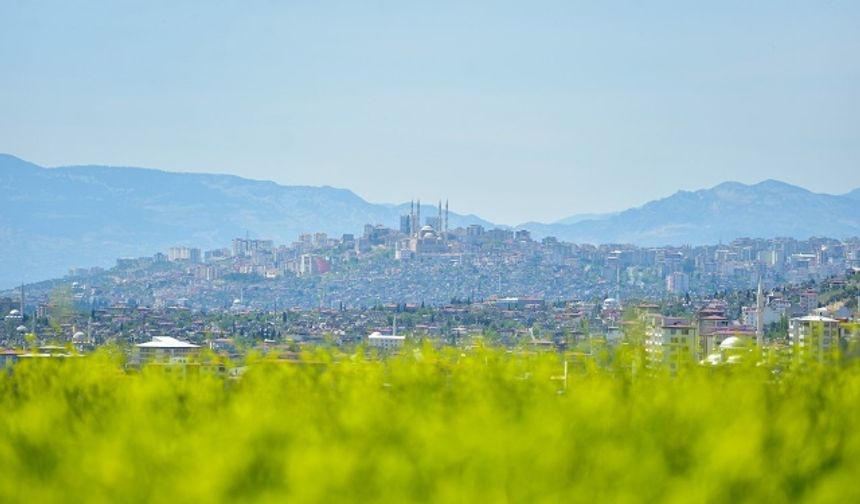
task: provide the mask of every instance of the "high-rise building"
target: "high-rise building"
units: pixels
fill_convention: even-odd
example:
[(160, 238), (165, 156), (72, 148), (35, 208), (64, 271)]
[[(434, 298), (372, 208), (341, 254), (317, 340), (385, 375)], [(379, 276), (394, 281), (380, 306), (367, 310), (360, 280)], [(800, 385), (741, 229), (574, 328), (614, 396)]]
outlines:
[(818, 307), (818, 292), (811, 289), (800, 292), (799, 297), (799, 303), (801, 311), (805, 314), (810, 314), (814, 309)]
[(828, 362), (835, 358), (839, 351), (840, 333), (838, 320), (816, 315), (809, 315), (802, 317), (789, 319), (789, 335), (794, 355), (800, 359), (808, 359), (819, 362)]
[(686, 294), (689, 290), (689, 277), (686, 273), (680, 272), (674, 272), (666, 275), (666, 291), (672, 294), (679, 295)]
[(315, 248), (324, 248), (328, 246), (328, 238), (326, 233), (322, 232), (318, 232), (314, 234), (313, 244)]
[(400, 224), (399, 229), (400, 233), (408, 236), (412, 234), (412, 228), (411, 224), (412, 220), (412, 215), (400, 215)]
[(170, 247), (168, 251), (168, 260), (172, 262), (179, 261), (186, 261), (194, 263), (201, 263), (201, 252), (199, 248), (183, 247)]
[(325, 273), (331, 271), (331, 264), (326, 258), (318, 255), (310, 254), (304, 254), (300, 256), (299, 269), (299, 274), (305, 276)]
[(672, 374), (676, 373), (681, 369), (696, 362), (699, 348), (698, 337), (696, 326), (683, 319), (671, 317), (656, 317), (653, 324), (648, 330), (645, 347), (647, 363), (651, 369), (665, 368)]
[(470, 224), (466, 229), (466, 237), (479, 237), (483, 235), (485, 230), (483, 226), (476, 224)]
[(233, 248), (233, 256), (246, 258), (256, 256), (262, 253), (273, 253), (274, 245), (272, 240), (267, 240), (245, 239), (238, 238), (233, 240), (232, 244)]

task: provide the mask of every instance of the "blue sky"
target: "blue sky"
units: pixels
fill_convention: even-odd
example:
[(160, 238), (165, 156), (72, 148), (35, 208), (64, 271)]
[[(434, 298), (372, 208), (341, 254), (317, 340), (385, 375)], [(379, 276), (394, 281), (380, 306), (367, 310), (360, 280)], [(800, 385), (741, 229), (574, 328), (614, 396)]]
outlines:
[(575, 213), (617, 211), (683, 189), (705, 188), (727, 180), (755, 182), (772, 177), (822, 192), (842, 193), (860, 184), (860, 2), (724, 1), (695, 6), (690, 2), (540, 2), (456, 2), (102, 1), (5, 1), (0, 2), (0, 150), (49, 166), (82, 163), (146, 166), (178, 171), (224, 172), (281, 183), (344, 186), (373, 202), (450, 199), (452, 210), (477, 213), (498, 223), (514, 224), (530, 220), (553, 221)]

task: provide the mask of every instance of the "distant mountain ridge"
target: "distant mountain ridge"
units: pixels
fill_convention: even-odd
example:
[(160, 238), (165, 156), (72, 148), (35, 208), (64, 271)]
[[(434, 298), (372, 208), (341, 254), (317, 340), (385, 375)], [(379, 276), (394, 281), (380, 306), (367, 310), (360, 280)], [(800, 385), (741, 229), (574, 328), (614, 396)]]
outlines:
[[(228, 246), (231, 239), (247, 235), (291, 244), (302, 232), (324, 231), (334, 238), (344, 233), (360, 234), (367, 223), (397, 228), (400, 215), (409, 213), (409, 204), (376, 204), (367, 202), (349, 190), (330, 187), (287, 186), (228, 175), (166, 172), (152, 169), (97, 166), (71, 166), (46, 169), (10, 155), (0, 155), (0, 287), (61, 276), (74, 266), (112, 265), (117, 257), (149, 255), (178, 244), (208, 248)], [(530, 230), (535, 238), (548, 236), (579, 243), (627, 243), (651, 246), (728, 242), (739, 237), (794, 237), (827, 236), (837, 238), (860, 236), (860, 188), (843, 195), (818, 194), (780, 181), (770, 180), (751, 185), (728, 181), (709, 189), (682, 191), (639, 207), (612, 214), (575, 215), (552, 224), (530, 223), (516, 227)], [(476, 216), (450, 213), (451, 228), (477, 223), (489, 228), (495, 225)], [(422, 215), (434, 216), (437, 208), (422, 204)]]
[[(369, 203), (349, 190), (329, 187), (286, 186), (229, 175), (163, 172), (155, 169), (96, 166), (75, 166), (44, 168), (9, 155), (0, 155), (0, 242), (9, 246), (0, 247), (0, 287), (63, 275), (71, 266), (112, 265), (117, 257), (149, 255), (175, 245), (197, 246), (207, 248), (229, 246), (231, 239), (247, 235), (287, 243), (295, 241), (300, 233), (321, 231), (338, 238), (345, 232), (360, 235), (365, 224), (380, 224), (394, 228), (398, 227), (400, 214), (409, 212), (409, 204), (391, 205)], [(483, 219), (451, 212), (449, 220), (452, 227), (474, 224), (493, 226)], [(423, 215), (435, 215), (436, 207), (422, 205)]]
[(860, 236), (860, 189), (841, 195), (820, 194), (776, 180), (767, 180), (756, 184), (748, 185), (737, 182), (726, 182), (709, 189), (694, 191), (680, 191), (668, 197), (597, 220), (591, 219), (568, 224), (536, 225), (532, 224), (521, 226), (540, 236), (552, 235), (564, 240), (594, 243), (630, 243), (645, 246), (676, 245), (685, 244), (695, 245), (730, 241), (739, 237), (784, 237), (807, 238), (813, 236), (826, 236), (836, 238)]
[(594, 220), (604, 220), (617, 214), (618, 212), (613, 213), (605, 213), (603, 214), (595, 213), (577, 214), (564, 218), (553, 223), (551, 225), (561, 224), (562, 225), (567, 225), (574, 224), (585, 221)]

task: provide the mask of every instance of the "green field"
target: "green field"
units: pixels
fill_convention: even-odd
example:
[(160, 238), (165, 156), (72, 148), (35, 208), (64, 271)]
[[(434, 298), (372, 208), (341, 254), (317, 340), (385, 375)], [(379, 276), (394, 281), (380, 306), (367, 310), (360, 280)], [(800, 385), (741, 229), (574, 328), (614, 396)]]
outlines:
[(239, 379), (191, 373), (187, 376), (155, 370), (128, 373), (105, 353), (77, 359), (22, 362), (0, 376), (0, 502), (413, 502), (841, 502), (860, 502), (860, 367), (853, 365), (787, 370), (777, 375), (762, 366), (695, 369), (676, 377), (633, 372), (621, 357), (601, 367), (574, 360), (565, 386), (561, 358), (555, 354), (513, 353), (500, 350), (438, 351), (427, 347), (385, 360), (367, 360), (359, 355), (312, 354), (303, 365), (256, 360)]

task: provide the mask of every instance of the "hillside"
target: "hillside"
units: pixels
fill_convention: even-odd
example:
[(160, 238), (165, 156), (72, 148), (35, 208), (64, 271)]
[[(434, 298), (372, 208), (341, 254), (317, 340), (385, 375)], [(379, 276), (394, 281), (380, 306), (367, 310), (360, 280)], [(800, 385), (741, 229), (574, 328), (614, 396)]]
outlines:
[(814, 193), (802, 188), (774, 180), (768, 180), (754, 185), (747, 185), (736, 182), (726, 182), (711, 188), (692, 192), (680, 191), (671, 196), (597, 220), (593, 219), (567, 224), (539, 225), (523, 225), (539, 236), (553, 235), (564, 240), (596, 243), (619, 242), (648, 246), (691, 244), (695, 245), (730, 241), (738, 237), (773, 237), (782, 236), (800, 238), (819, 236), (842, 238), (860, 235), (860, 199), (857, 191), (841, 196)]
[[(301, 233), (321, 231), (337, 237), (344, 233), (360, 234), (367, 223), (398, 227), (400, 214), (409, 212), (409, 204), (395, 206), (369, 203), (348, 190), (329, 187), (283, 186), (272, 182), (251, 180), (229, 175), (173, 173), (150, 169), (100, 166), (78, 166), (44, 168), (8, 155), (0, 155), (0, 239), (6, 246), (0, 248), (0, 260), (5, 267), (0, 272), (0, 287), (63, 275), (72, 266), (111, 265), (117, 257), (148, 255), (179, 244), (209, 248), (227, 246), (233, 238), (247, 235), (274, 240), (279, 243), (292, 243)], [(492, 225), (478, 218), (451, 213), (451, 227), (474, 223)], [(434, 215), (435, 207), (421, 206), (424, 215)]]
[[(409, 212), (409, 205), (373, 204), (346, 189), (327, 187), (287, 186), (228, 175), (177, 173), (141, 168), (96, 166), (44, 168), (9, 155), (0, 155), (0, 260), (5, 267), (0, 271), (0, 287), (61, 276), (74, 266), (109, 266), (119, 257), (149, 255), (177, 244), (209, 248), (227, 246), (233, 238), (247, 235), (291, 244), (301, 233), (323, 231), (334, 237), (346, 233), (360, 234), (367, 223), (399, 226), (399, 216)], [(727, 242), (739, 237), (793, 237), (801, 239), (816, 236), (843, 238), (860, 235), (860, 189), (840, 196), (818, 193), (770, 179), (752, 186), (731, 181), (699, 191), (680, 191), (668, 197), (620, 213), (576, 215), (552, 224), (532, 223), (521, 225), (536, 237), (553, 236), (566, 241), (594, 243), (627, 243), (650, 246)], [(478, 217), (450, 214), (451, 228), (473, 224), (494, 225)], [(435, 215), (435, 207), (423, 205), (423, 215)]]

